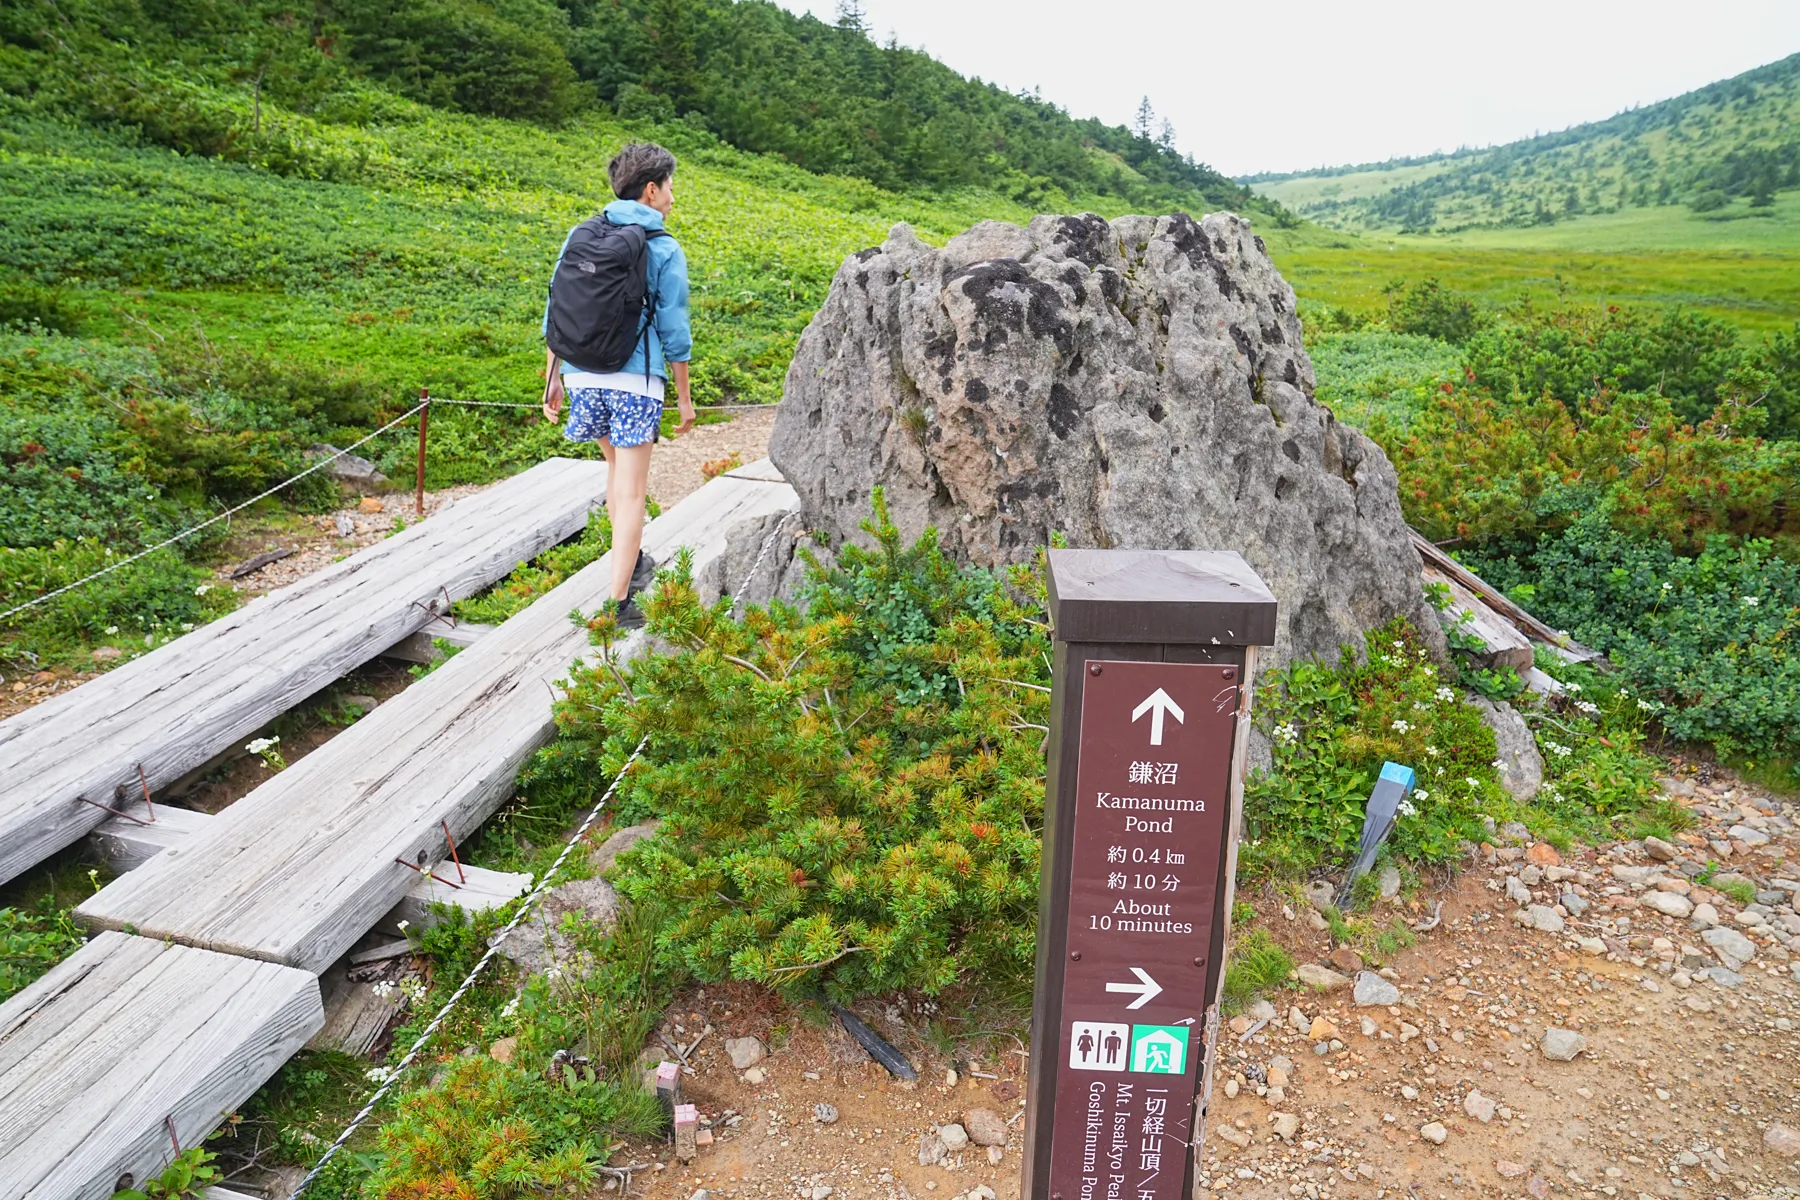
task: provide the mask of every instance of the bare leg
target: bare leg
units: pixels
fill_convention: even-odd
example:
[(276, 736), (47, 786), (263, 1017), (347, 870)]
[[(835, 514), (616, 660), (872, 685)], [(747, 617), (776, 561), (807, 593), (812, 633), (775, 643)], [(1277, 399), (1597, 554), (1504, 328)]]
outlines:
[(609, 468), (606, 488), (605, 505), (609, 520), (613, 519), (617, 511), (617, 506), (614, 501), (614, 489), (618, 476), (615, 460), (616, 451), (610, 440), (606, 438), (597, 439), (597, 443)]
[(645, 499), (652, 444), (611, 449), (607, 455), (611, 467), (608, 480), (609, 508), (612, 525), (612, 596), (622, 602), (626, 597), (641, 544), (645, 517)]

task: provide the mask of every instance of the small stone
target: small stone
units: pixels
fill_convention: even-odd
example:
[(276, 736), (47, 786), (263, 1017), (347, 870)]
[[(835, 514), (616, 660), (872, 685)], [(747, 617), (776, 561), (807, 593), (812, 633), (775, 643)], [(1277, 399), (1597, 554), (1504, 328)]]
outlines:
[(1306, 888), (1306, 898), (1309, 904), (1316, 910), (1322, 910), (1329, 907), (1335, 907), (1335, 887), (1327, 880), (1313, 880)]
[(952, 1068), (945, 1070), (944, 1082), (947, 1087), (954, 1087), (957, 1085), (959, 1077), (957, 1072)]
[(1536, 887), (1543, 880), (1543, 872), (1537, 865), (1527, 865), (1518, 874), (1519, 881), (1529, 887)]
[(746, 1083), (756, 1086), (764, 1083), (767, 1077), (765, 1070), (759, 1066), (753, 1066), (745, 1071), (742, 1077)]
[(1401, 1094), (1403, 1098), (1410, 1101), (1417, 1100), (1419, 1096), (1418, 1090), (1414, 1087), (1410, 1085), (1403, 1085), (1400, 1090)]
[(813, 1105), (813, 1115), (816, 1122), (826, 1125), (835, 1124), (839, 1118), (838, 1108), (828, 1103), (820, 1102)]
[(1398, 869), (1390, 865), (1383, 868), (1378, 878), (1379, 897), (1384, 900), (1392, 900), (1397, 896), (1402, 884), (1402, 878)]
[(1699, 975), (1727, 989), (1734, 989), (1743, 983), (1745, 979), (1743, 975), (1723, 967), (1714, 966), (1703, 969)]
[(971, 1142), (977, 1145), (991, 1147), (1004, 1147), (1008, 1141), (1008, 1130), (1005, 1121), (994, 1111), (986, 1109), (973, 1109), (963, 1113), (963, 1123)]
[(370, 496), (361, 498), (358, 507), (360, 512), (371, 514), (381, 513), (383, 509), (381, 499)]
[(1491, 1122), (1498, 1106), (1493, 1099), (1485, 1096), (1477, 1090), (1470, 1092), (1463, 1102), (1464, 1112), (1485, 1124)]
[(1747, 825), (1741, 824), (1732, 827), (1727, 833), (1728, 837), (1746, 847), (1758, 847), (1768, 844), (1771, 839), (1768, 835)]
[(1650, 908), (1669, 917), (1679, 919), (1689, 917), (1695, 907), (1686, 897), (1673, 893), (1658, 890), (1647, 894), (1642, 901), (1644, 907)]
[(355, 523), (348, 513), (340, 511), (333, 514), (333, 524), (337, 536), (344, 538), (352, 536), (355, 531)]
[(1306, 1032), (1310, 1025), (1310, 1018), (1297, 1006), (1290, 1009), (1287, 1020), (1289, 1025), (1294, 1031), (1302, 1033)]
[(1765, 1131), (1763, 1140), (1766, 1147), (1775, 1154), (1787, 1158), (1800, 1157), (1800, 1132), (1778, 1123), (1772, 1125)]
[(1495, 1160), (1494, 1167), (1497, 1173), (1504, 1178), (1517, 1178), (1526, 1173), (1526, 1167), (1520, 1164), (1506, 1160)]
[(1215, 1127), (1213, 1131), (1218, 1138), (1240, 1149), (1247, 1148), (1251, 1143), (1251, 1136), (1247, 1132), (1228, 1125), (1221, 1125)]
[(91, 657), (96, 661), (102, 662), (116, 660), (123, 656), (123, 651), (117, 647), (109, 646), (102, 646), (93, 651)]
[(1504, 884), (1507, 897), (1521, 907), (1531, 904), (1533, 898), (1529, 889), (1516, 877), (1509, 876)]
[(1565, 892), (1559, 898), (1559, 902), (1568, 914), (1579, 917), (1589, 908), (1589, 901), (1573, 892)]
[(1756, 945), (1741, 933), (1728, 927), (1720, 926), (1703, 931), (1702, 940), (1715, 951), (1728, 967), (1735, 970), (1752, 960), (1756, 954)]
[(1273, 1132), (1285, 1142), (1291, 1142), (1300, 1125), (1300, 1118), (1295, 1114), (1279, 1112), (1274, 1115), (1272, 1123)]
[(921, 1166), (930, 1166), (942, 1161), (948, 1154), (948, 1148), (937, 1130), (933, 1130), (919, 1136), (917, 1159)]
[(1448, 1131), (1444, 1125), (1438, 1122), (1431, 1122), (1422, 1127), (1419, 1131), (1421, 1137), (1435, 1145), (1442, 1145), (1447, 1141)]
[(1379, 1034), (1379, 1025), (1371, 1018), (1365, 1015), (1359, 1018), (1359, 1029), (1364, 1037), (1373, 1038)]
[(1608, 951), (1604, 941), (1597, 937), (1584, 937), (1579, 939), (1579, 946), (1586, 953), (1603, 958)]
[(1652, 859), (1663, 862), (1672, 862), (1679, 856), (1679, 849), (1670, 843), (1654, 836), (1644, 838), (1644, 848), (1647, 855)]
[(1253, 1021), (1271, 1021), (1277, 1016), (1277, 1011), (1272, 1003), (1265, 999), (1257, 1001), (1251, 1005), (1245, 1014)]
[(1532, 904), (1524, 911), (1522, 921), (1530, 928), (1549, 933), (1560, 933), (1565, 927), (1564, 918), (1549, 907), (1541, 904)]
[(1560, 854), (1553, 846), (1546, 842), (1538, 841), (1528, 848), (1525, 854), (1526, 862), (1542, 866), (1560, 866), (1562, 862)]
[(1364, 971), (1355, 976), (1353, 997), (1358, 1006), (1367, 1007), (1388, 1006), (1398, 1004), (1400, 1000), (1400, 990), (1396, 985), (1371, 972)]
[(1277, 1108), (1286, 1101), (1284, 1086), (1271, 1086), (1266, 1089), (1263, 1099), (1270, 1108)]
[(1285, 1088), (1290, 1081), (1290, 1074), (1287, 1069), (1276, 1066), (1271, 1066), (1266, 1073), (1267, 1086), (1271, 1088)]
[[(1296, 971), (1299, 981), (1307, 987), (1323, 991), (1334, 990), (1351, 985), (1351, 977), (1317, 964), (1307, 963), (1299, 966)], [(1336, 959), (1335, 951), (1332, 959)]]
[(1331, 1020), (1321, 1015), (1314, 1018), (1308, 1031), (1308, 1038), (1316, 1042), (1321, 1041), (1327, 1041), (1338, 1036), (1337, 1028)]
[(828, 1200), (834, 1190), (828, 1185), (818, 1185), (807, 1189), (802, 1189), (809, 1200)]
[(1399, 1024), (1399, 1041), (1403, 1044), (1420, 1036), (1421, 1031), (1416, 1027), (1402, 1020)]
[(1703, 902), (1698, 904), (1693, 908), (1690, 919), (1694, 928), (1704, 930), (1717, 926), (1721, 920), (1718, 911), (1712, 904)]
[(741, 1071), (751, 1067), (762, 1060), (766, 1055), (766, 1050), (761, 1040), (753, 1036), (727, 1039), (723, 1045), (734, 1069)]
[(1227, 1080), (1224, 1086), (1224, 1090), (1227, 1098), (1235, 1099), (1239, 1093), (1240, 1086), (1236, 1078)]
[(690, 1195), (689, 1200), (712, 1200), (712, 1193), (707, 1189), (702, 1188), (696, 1190)]
[(960, 1123), (951, 1123), (939, 1127), (937, 1131), (938, 1136), (949, 1151), (954, 1152), (962, 1149), (969, 1144), (970, 1138), (966, 1129)]
[(509, 1037), (499, 1039), (492, 1044), (489, 1051), (490, 1058), (506, 1065), (512, 1062), (517, 1048), (517, 1037)]
[(987, 1158), (991, 1166), (998, 1166), (1003, 1162), (1005, 1154), (1004, 1148), (999, 1145), (990, 1145), (986, 1147)]
[(1540, 1049), (1544, 1057), (1556, 1061), (1570, 1061), (1587, 1049), (1587, 1038), (1576, 1031), (1551, 1027), (1544, 1030), (1540, 1045)]

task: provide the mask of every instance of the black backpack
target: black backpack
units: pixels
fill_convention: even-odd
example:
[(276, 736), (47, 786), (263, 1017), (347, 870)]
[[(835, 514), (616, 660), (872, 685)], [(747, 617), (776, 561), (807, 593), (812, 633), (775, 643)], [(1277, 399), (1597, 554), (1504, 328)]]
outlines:
[(617, 372), (630, 359), (641, 329), (648, 364), (648, 336), (655, 301), (647, 289), (648, 240), (669, 235), (634, 224), (614, 224), (602, 214), (580, 224), (572, 233), (550, 283), (546, 340), (550, 350), (570, 365), (596, 372)]

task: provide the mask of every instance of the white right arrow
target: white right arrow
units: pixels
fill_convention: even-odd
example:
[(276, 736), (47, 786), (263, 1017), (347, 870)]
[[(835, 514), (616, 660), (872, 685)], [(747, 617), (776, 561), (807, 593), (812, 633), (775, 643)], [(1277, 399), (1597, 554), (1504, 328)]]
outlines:
[(1185, 713), (1162, 688), (1158, 688), (1134, 709), (1132, 715), (1133, 724), (1148, 711), (1151, 715), (1150, 732), (1150, 745), (1157, 746), (1162, 745), (1165, 713), (1174, 717), (1177, 722), (1185, 723)]
[(1143, 969), (1135, 966), (1130, 968), (1140, 982), (1132, 983), (1110, 982), (1106, 984), (1106, 991), (1121, 993), (1138, 993), (1138, 998), (1127, 1005), (1127, 1010), (1140, 1009), (1164, 989)]

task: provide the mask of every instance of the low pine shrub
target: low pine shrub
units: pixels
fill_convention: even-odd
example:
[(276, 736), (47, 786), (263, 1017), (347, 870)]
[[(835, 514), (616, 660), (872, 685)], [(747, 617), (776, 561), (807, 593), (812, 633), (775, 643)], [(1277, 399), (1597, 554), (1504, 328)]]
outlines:
[(703, 606), (682, 562), (661, 576), (645, 606), (650, 628), (672, 652), (578, 671), (559, 718), (565, 755), (572, 746), (609, 777), (645, 733), (650, 741), (618, 797), (625, 817), (662, 817), (662, 833), (620, 859), (614, 882), (634, 902), (664, 902), (672, 915), (658, 939), (663, 963), (705, 980), (752, 979), (794, 994), (825, 992), (837, 999), (907, 987), (936, 993), (965, 975), (1028, 972), (1033, 955), (1049, 662), (1041, 589), (1025, 571), (1011, 580), (949, 561), (932, 533), (905, 547), (878, 497), (872, 522), (875, 549), (845, 546), (835, 568), (811, 564), (807, 615), (779, 603), (733, 620), (730, 600)]

